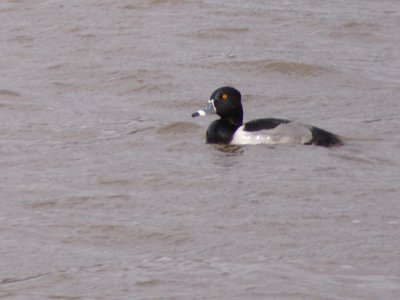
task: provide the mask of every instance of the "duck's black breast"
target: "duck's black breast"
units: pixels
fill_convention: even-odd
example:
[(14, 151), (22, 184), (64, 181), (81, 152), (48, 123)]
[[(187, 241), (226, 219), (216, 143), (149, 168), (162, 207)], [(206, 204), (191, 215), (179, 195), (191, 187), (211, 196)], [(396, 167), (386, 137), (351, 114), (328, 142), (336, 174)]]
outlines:
[(209, 127), (208, 127), (206, 139), (207, 139), (207, 143), (218, 144), (229, 144), (231, 141), (235, 132), (240, 126), (241, 125), (234, 125), (227, 121), (222, 119), (220, 119), (211, 123)]
[(273, 129), (277, 127), (278, 125), (287, 123), (291, 122), (288, 120), (272, 118), (265, 118), (263, 119), (257, 119), (250, 121), (246, 123), (243, 130), (246, 131), (252, 132), (256, 131)]

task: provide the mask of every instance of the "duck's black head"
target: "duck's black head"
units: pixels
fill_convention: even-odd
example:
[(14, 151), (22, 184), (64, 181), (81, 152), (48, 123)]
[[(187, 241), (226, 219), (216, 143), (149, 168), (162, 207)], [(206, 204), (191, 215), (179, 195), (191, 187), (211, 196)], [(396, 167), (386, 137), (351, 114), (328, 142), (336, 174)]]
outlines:
[(207, 107), (192, 114), (192, 117), (203, 116), (209, 114), (215, 113), (223, 119), (233, 125), (242, 125), (243, 121), (243, 110), (241, 102), (241, 95), (239, 91), (232, 87), (221, 87), (216, 90), (212, 93), (209, 101)]

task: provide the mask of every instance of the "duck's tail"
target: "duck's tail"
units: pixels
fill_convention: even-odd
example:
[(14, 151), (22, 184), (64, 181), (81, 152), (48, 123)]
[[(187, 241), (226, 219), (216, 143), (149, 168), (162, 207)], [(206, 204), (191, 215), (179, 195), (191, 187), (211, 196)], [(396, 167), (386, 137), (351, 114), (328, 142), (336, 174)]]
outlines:
[(336, 146), (340, 146), (344, 144), (343, 138), (339, 136), (324, 130), (320, 128), (312, 126), (311, 130), (312, 134), (313, 137), (310, 143), (311, 144), (328, 147)]

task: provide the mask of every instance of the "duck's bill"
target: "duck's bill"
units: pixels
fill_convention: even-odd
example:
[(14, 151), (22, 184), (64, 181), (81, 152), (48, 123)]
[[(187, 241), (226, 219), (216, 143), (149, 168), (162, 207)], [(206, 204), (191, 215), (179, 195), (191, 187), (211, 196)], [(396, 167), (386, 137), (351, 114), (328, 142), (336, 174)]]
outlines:
[(192, 114), (192, 117), (206, 116), (207, 115), (214, 114), (216, 113), (215, 108), (213, 102), (214, 101), (209, 101), (208, 105), (203, 109), (197, 111)]

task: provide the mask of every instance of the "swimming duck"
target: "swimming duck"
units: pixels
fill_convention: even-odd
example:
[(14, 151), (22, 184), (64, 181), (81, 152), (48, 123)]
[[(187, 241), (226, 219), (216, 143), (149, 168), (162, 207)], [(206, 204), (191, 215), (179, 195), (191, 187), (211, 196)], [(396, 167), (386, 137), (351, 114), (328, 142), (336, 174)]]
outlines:
[(243, 123), (243, 109), (241, 101), (241, 95), (239, 91), (232, 87), (221, 87), (214, 91), (211, 96), (206, 107), (192, 114), (192, 118), (212, 114), (216, 114), (221, 118), (212, 122), (208, 128), (206, 136), (207, 143), (218, 144), (230, 144), (234, 145), (257, 144), (313, 144), (328, 147), (336, 145), (342, 145), (343, 143), (338, 136), (334, 134), (314, 126), (283, 119), (270, 118), (258, 119)]

